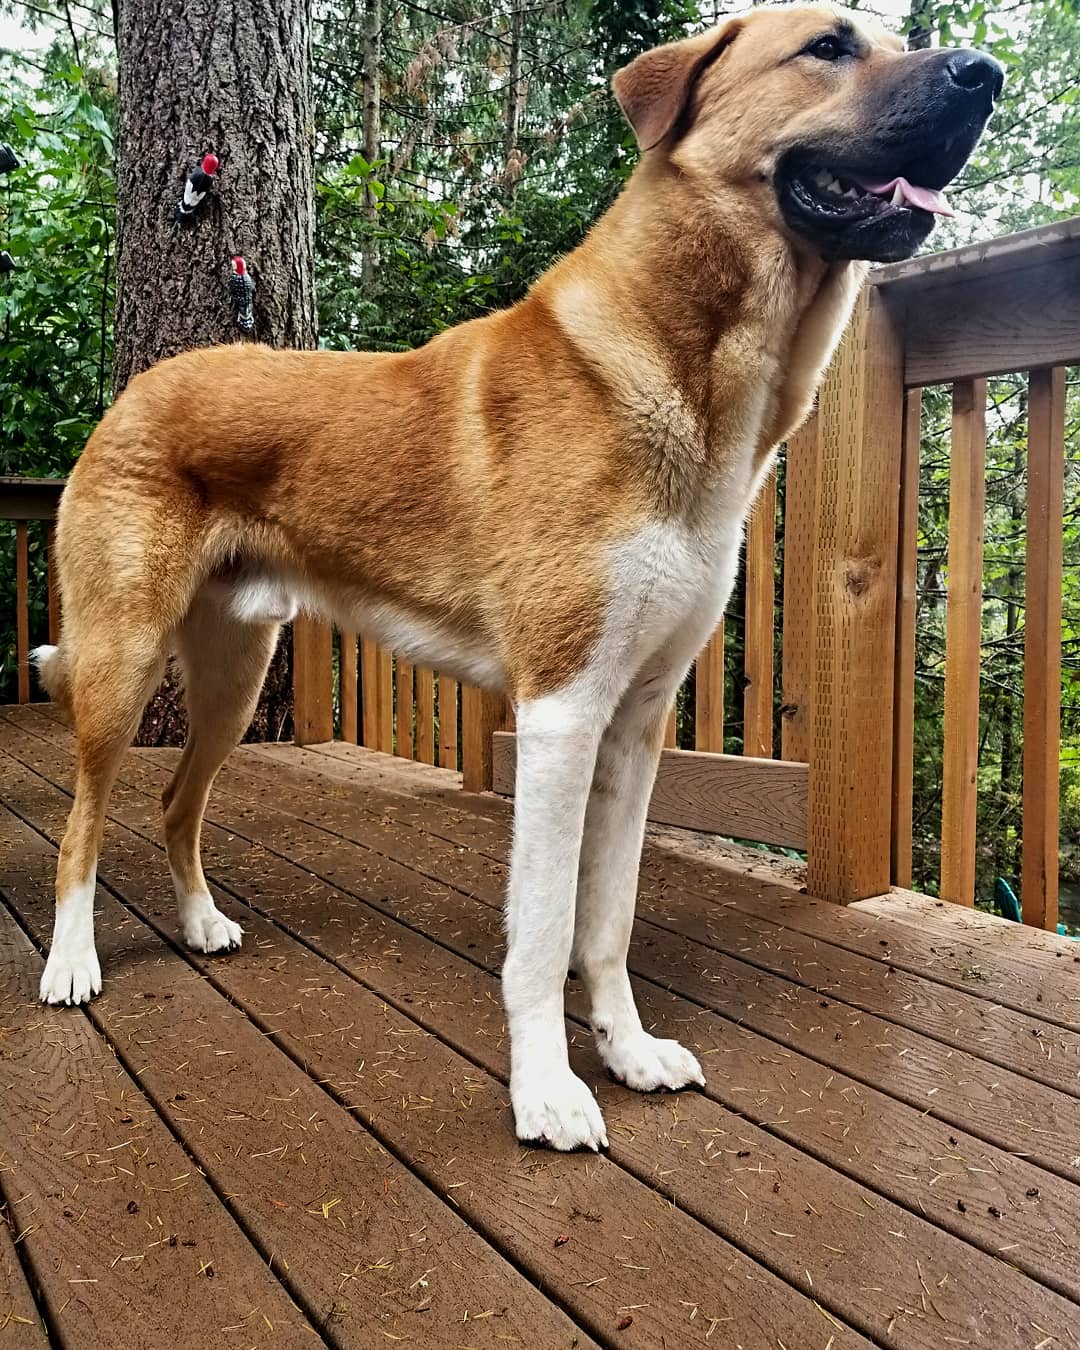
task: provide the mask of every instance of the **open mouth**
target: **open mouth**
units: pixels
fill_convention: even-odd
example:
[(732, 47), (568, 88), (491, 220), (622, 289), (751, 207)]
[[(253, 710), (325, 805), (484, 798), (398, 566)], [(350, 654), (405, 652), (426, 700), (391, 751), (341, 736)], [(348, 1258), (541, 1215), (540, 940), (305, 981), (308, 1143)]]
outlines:
[(823, 165), (812, 164), (789, 178), (789, 190), (806, 212), (838, 224), (886, 217), (901, 212), (922, 212), (931, 215), (952, 216), (953, 212), (943, 192), (914, 184), (904, 177), (859, 176)]

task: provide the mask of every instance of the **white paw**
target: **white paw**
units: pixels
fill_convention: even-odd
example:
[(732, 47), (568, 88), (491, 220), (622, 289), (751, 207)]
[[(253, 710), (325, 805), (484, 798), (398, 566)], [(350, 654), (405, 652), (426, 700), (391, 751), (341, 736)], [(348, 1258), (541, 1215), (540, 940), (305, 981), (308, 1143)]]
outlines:
[(696, 1057), (675, 1040), (655, 1038), (642, 1030), (613, 1041), (597, 1036), (598, 1049), (609, 1071), (617, 1080), (638, 1091), (677, 1090), (693, 1084), (704, 1086), (706, 1078)]
[(221, 913), (211, 901), (205, 900), (196, 909), (193, 905), (189, 912), (181, 914), (181, 923), (184, 941), (191, 950), (206, 953), (212, 953), (240, 949), (243, 931), (239, 925)]
[(520, 1081), (521, 1075), (516, 1075), (510, 1088), (517, 1137), (523, 1142), (542, 1143), (559, 1151), (589, 1148), (595, 1151), (609, 1146), (602, 1115), (595, 1099), (587, 1085), (566, 1067), (552, 1072), (530, 1074), (524, 1086)]
[(101, 991), (101, 972), (96, 952), (92, 944), (75, 949), (71, 943), (53, 943), (41, 980), (39, 994), (42, 1002), (50, 1004), (82, 1004)]

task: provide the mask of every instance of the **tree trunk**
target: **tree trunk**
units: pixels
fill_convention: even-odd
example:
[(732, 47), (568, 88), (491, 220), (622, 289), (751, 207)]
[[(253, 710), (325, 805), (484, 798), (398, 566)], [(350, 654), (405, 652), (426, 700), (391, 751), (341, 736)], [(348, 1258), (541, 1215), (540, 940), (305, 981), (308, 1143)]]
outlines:
[[(115, 394), (137, 373), (165, 357), (193, 347), (251, 339), (277, 346), (313, 347), (317, 336), (313, 270), (313, 132), (310, 90), (310, 0), (186, 0), (180, 5), (154, 0), (114, 0), (119, 75), (118, 99), (116, 308), (113, 375)], [(290, 643), (283, 641), (276, 655), (249, 736), (258, 740), (291, 734)], [(175, 683), (169, 680), (147, 710), (139, 743), (168, 744), (182, 740), (185, 724)], [(179, 225), (175, 217), (188, 175), (209, 151), (220, 159), (216, 181), (189, 225)], [(232, 256), (241, 254), (255, 283), (253, 298), (254, 329), (247, 335), (238, 326), (229, 284)]]
[[(381, 0), (365, 0), (363, 91), (363, 155), (369, 164), (375, 163), (381, 156), (381, 95), (382, 11)], [(365, 239), (362, 252), (362, 280), (368, 288), (374, 284), (378, 268), (378, 247), (374, 235), (378, 211), (376, 198), (369, 184), (365, 187), (364, 212), (370, 233)]]
[(517, 148), (522, 104), (522, 75), (521, 64), (524, 21), (524, 9), (520, 4), (512, 11), (511, 20), (510, 51), (507, 87), (504, 145), (504, 162), (508, 162)]
[(910, 0), (909, 16), (911, 25), (907, 41), (908, 49), (912, 51), (930, 49), (937, 8), (937, 0)]

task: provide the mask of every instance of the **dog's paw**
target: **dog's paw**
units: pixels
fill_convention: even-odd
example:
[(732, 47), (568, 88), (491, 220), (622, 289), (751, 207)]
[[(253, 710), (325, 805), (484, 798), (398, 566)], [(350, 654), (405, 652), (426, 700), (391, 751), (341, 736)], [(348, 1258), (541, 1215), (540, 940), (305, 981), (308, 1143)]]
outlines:
[(704, 1087), (705, 1078), (698, 1060), (676, 1040), (655, 1038), (643, 1030), (616, 1041), (600, 1042), (598, 1047), (610, 1074), (620, 1082), (637, 1091), (679, 1090), (692, 1084)]
[(76, 949), (60, 941), (52, 946), (40, 983), (39, 994), (42, 1003), (71, 1005), (84, 1003), (101, 991), (101, 975), (99, 962), (93, 945)]
[(512, 1083), (511, 1094), (517, 1137), (523, 1142), (543, 1144), (560, 1152), (586, 1148), (596, 1151), (609, 1145), (602, 1115), (593, 1094), (584, 1082), (566, 1067), (553, 1073), (531, 1076), (527, 1084)]
[(241, 947), (243, 931), (238, 924), (221, 913), (212, 902), (208, 901), (182, 916), (182, 931), (185, 944), (192, 950), (203, 953), (213, 953), (237, 950)]

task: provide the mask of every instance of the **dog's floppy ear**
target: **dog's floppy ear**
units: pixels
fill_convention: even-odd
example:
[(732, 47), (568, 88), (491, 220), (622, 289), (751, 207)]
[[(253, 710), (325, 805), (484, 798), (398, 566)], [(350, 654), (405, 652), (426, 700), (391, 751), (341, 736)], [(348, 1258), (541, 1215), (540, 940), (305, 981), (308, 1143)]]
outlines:
[(696, 78), (734, 39), (741, 25), (737, 19), (695, 36), (649, 50), (615, 73), (612, 84), (615, 96), (643, 151), (654, 147), (672, 130), (685, 107)]

